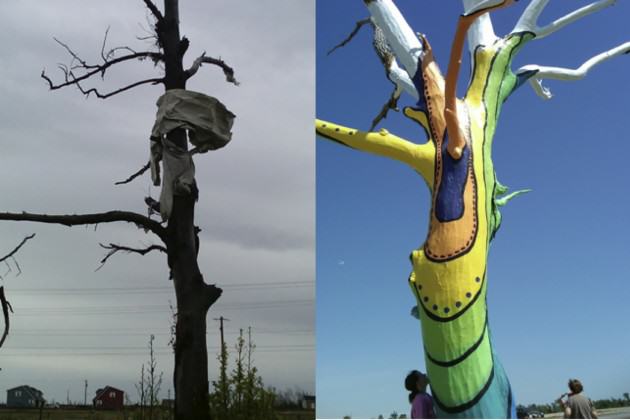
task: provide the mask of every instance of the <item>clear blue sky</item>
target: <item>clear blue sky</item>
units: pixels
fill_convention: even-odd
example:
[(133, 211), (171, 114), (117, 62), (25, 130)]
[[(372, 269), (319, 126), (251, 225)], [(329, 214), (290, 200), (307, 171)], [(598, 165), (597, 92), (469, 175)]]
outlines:
[[(503, 211), (503, 224), (491, 247), (489, 259), (489, 317), (495, 348), (510, 378), (518, 404), (550, 402), (566, 390), (567, 378), (580, 377), (590, 398), (619, 397), (630, 390), (630, 328), (630, 244), (630, 187), (628, 181), (628, 123), (630, 104), (630, 56), (620, 56), (597, 67), (583, 80), (575, 82), (546, 81), (555, 96), (549, 101), (540, 100), (527, 85), (513, 95), (504, 108), (495, 139), (493, 155), (499, 181), (513, 189), (532, 188), (533, 192), (513, 200)], [(318, 417), (371, 417), (409, 411), (402, 379), (411, 368), (425, 370), (419, 323), (408, 314), (415, 303), (406, 281), (411, 269), (407, 255), (424, 241), (428, 223), (429, 193), (421, 178), (405, 165), (345, 148), (321, 138), (317, 140), (317, 381)], [(317, 1), (317, 117), (366, 130), (392, 89), (371, 46), (371, 31), (365, 27), (351, 44), (327, 57), (325, 52), (345, 37), (359, 20), (368, 15), (362, 1)], [(575, 67), (595, 54), (629, 40), (630, 1), (619, 1), (617, 5), (588, 17), (542, 40), (531, 42), (515, 60), (515, 68), (528, 64)], [(445, 70), (461, 1), (396, 1), (414, 30), (427, 34), (439, 64)], [(424, 134), (400, 114), (392, 113), (380, 126), (412, 141), (425, 142)], [(499, 36), (509, 31), (528, 2), (524, 0), (492, 17)], [(540, 22), (549, 22), (588, 1), (551, 1)], [(468, 75), (464, 64), (460, 86), (465, 85)], [(403, 96), (400, 106), (412, 104), (410, 96)]]

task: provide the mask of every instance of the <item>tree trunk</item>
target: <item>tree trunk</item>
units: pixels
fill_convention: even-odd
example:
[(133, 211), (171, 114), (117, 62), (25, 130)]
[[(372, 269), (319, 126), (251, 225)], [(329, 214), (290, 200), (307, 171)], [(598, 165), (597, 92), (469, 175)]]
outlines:
[(190, 419), (210, 420), (208, 395), (209, 391), (206, 337), (206, 315), (210, 306), (220, 296), (220, 289), (205, 284), (197, 264), (197, 241), (193, 223), (195, 195), (175, 197), (173, 208), (168, 227), (169, 255), (175, 288), (178, 308), (176, 330), (174, 383), (175, 391), (175, 416), (177, 420)]
[[(168, 259), (176, 293), (177, 311), (174, 376), (175, 402), (175, 420), (210, 420), (208, 368), (206, 337), (206, 318), (209, 307), (217, 300), (221, 293), (221, 289), (205, 284), (197, 263), (198, 239), (194, 224), (194, 210), (197, 197), (196, 184), (189, 195), (174, 195), (172, 211), (168, 221), (167, 240)], [(164, 19), (157, 27), (158, 37), (164, 53), (166, 90), (185, 88), (186, 78), (182, 63), (182, 58), (188, 46), (188, 40), (179, 38), (178, 0), (164, 0)], [(185, 130), (178, 129), (168, 134), (169, 139), (182, 148), (188, 148)]]

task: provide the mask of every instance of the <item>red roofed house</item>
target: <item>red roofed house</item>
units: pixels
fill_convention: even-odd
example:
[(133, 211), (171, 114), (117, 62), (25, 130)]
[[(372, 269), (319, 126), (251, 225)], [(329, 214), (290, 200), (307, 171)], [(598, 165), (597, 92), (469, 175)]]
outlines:
[(124, 391), (114, 388), (110, 386), (106, 386), (105, 388), (96, 390), (96, 395), (93, 399), (93, 404), (96, 409), (109, 410), (123, 410), (124, 395)]

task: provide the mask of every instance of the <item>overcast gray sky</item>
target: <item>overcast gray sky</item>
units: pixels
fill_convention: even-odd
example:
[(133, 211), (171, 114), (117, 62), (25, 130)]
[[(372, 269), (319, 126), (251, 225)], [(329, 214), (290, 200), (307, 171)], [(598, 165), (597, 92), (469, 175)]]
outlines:
[[(192, 41), (184, 63), (188, 65), (204, 51), (233, 65), (240, 87), (227, 83), (218, 67), (204, 66), (187, 87), (217, 97), (236, 115), (232, 141), (226, 148), (195, 157), (200, 196), (196, 211), (198, 225), (203, 229), (199, 262), (206, 281), (224, 287), (224, 294), (208, 313), (209, 377), (217, 378), (218, 324), (213, 318), (227, 316), (226, 337), (232, 349), (239, 328), (252, 327), (256, 344), (255, 361), (266, 384), (281, 388), (298, 387), (314, 393), (314, 147), (312, 121), (314, 114), (314, 0), (288, 0), (180, 0), (181, 33)], [(68, 54), (51, 37), (62, 40), (89, 61), (98, 61), (104, 31), (110, 25), (109, 46), (126, 45), (142, 50), (152, 46), (134, 37), (146, 35), (148, 13), (140, 0), (59, 0), (52, 2), (29, 0), (3, 0), (0, 4), (0, 183), (1, 211), (81, 213), (121, 209), (145, 213), (143, 198), (149, 192), (156, 198), (160, 191), (151, 185), (148, 174), (125, 186), (112, 185), (135, 171), (148, 160), (148, 140), (162, 86), (146, 86), (104, 101), (93, 97), (86, 99), (74, 88), (51, 92), (39, 76), (43, 67), (54, 80), (61, 80), (56, 64), (69, 62)], [(0, 266), (6, 293), (13, 306), (12, 331), (0, 354), (0, 401), (6, 400), (6, 389), (25, 384), (41, 389), (48, 400), (83, 400), (83, 380), (88, 379), (88, 400), (97, 388), (109, 385), (124, 389), (136, 401), (135, 383), (147, 354), (148, 335), (155, 334), (159, 369), (164, 371), (163, 398), (172, 387), (172, 356), (168, 344), (171, 317), (168, 305), (175, 300), (164, 255), (116, 255), (100, 270), (95, 272), (104, 253), (97, 243), (119, 242), (133, 247), (156, 242), (154, 237), (126, 223), (72, 228), (0, 221), (0, 255), (10, 251), (26, 234), (38, 233), (16, 256), (22, 272), (18, 277), (15, 263)], [(103, 83), (97, 79), (88, 85), (108, 90), (162, 73), (149, 62), (130, 62), (111, 69)]]

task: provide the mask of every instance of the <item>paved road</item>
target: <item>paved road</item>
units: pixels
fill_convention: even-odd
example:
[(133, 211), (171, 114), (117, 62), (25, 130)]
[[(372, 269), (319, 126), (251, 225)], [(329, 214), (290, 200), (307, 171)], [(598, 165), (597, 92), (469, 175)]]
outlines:
[(600, 410), (601, 412), (600, 418), (617, 419), (630, 419), (630, 407), (624, 407), (620, 408), (607, 410)]

